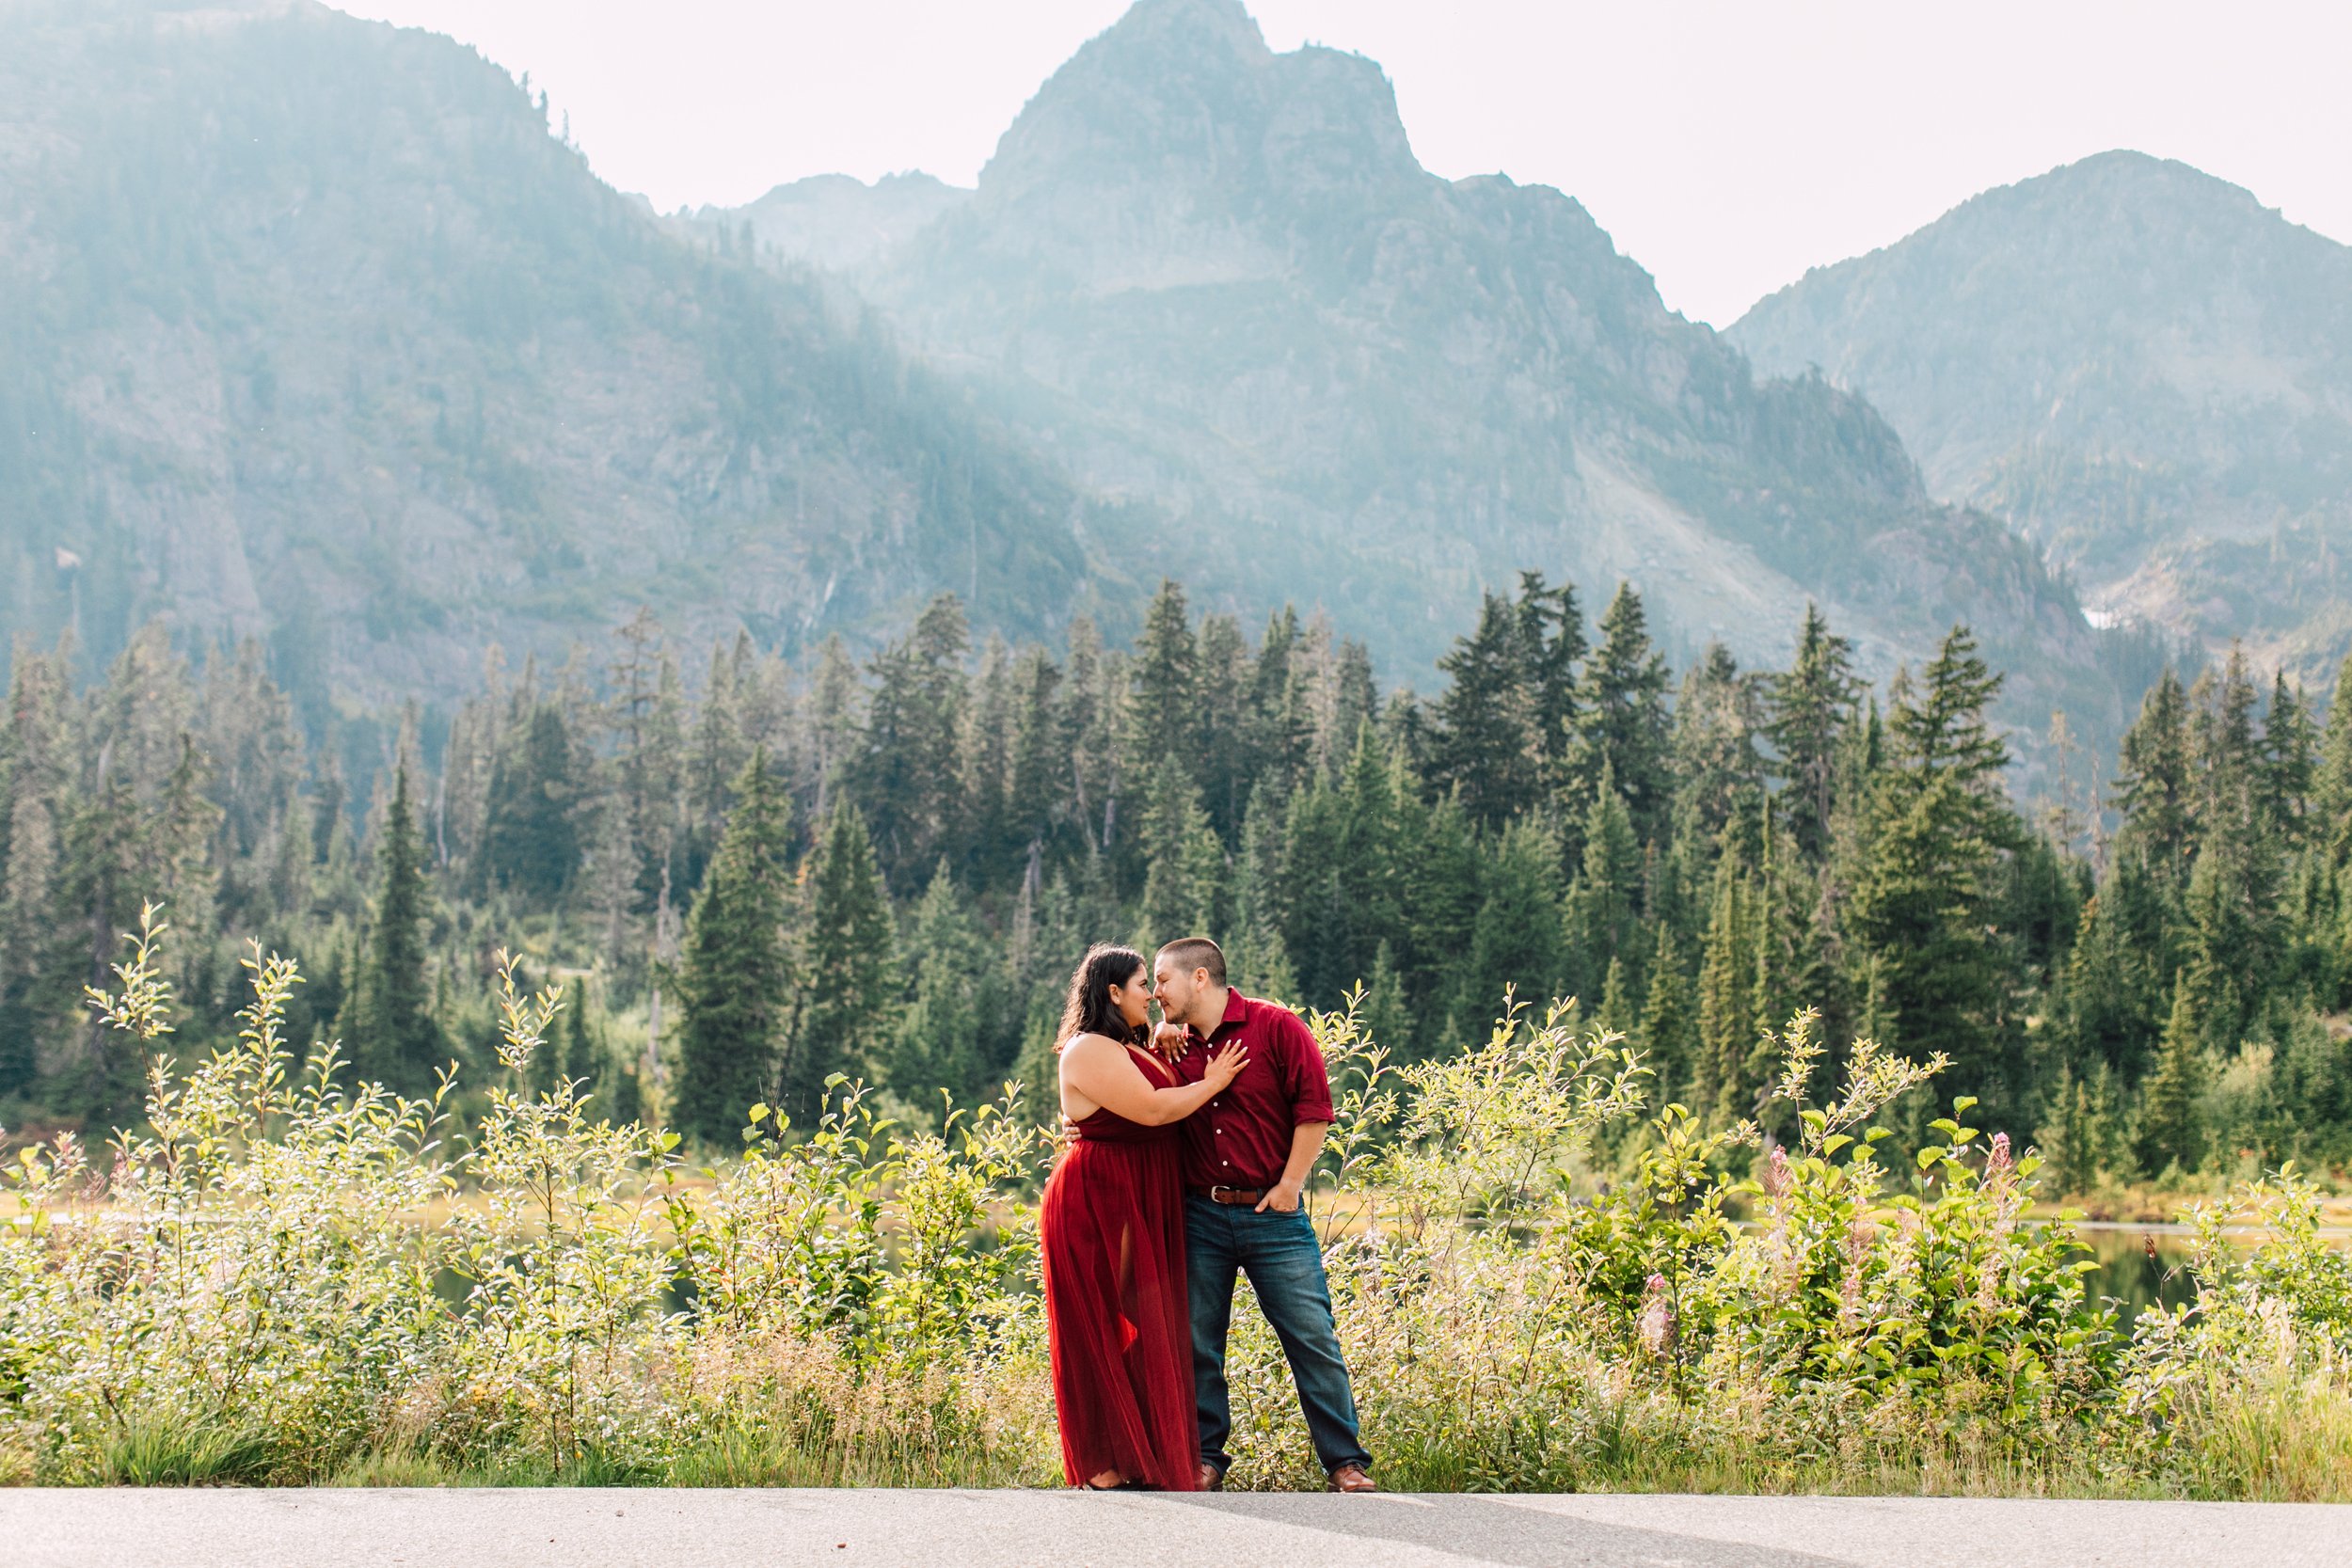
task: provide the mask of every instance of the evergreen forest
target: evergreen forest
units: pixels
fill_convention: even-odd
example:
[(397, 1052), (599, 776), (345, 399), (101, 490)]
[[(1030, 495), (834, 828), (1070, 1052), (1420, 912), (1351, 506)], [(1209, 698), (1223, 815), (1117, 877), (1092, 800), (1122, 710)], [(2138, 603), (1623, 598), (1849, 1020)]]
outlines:
[[(1947, 1068), (1940, 1085), (2041, 1147), (2055, 1191), (2352, 1158), (2352, 704), (2327, 713), (2242, 657), (2157, 679), (2113, 760), (2083, 757), (2053, 717), (2059, 779), (2030, 810), (2009, 793), (2010, 738), (1987, 716), (2003, 684), (1964, 626), (1880, 689), (1858, 678), (1851, 643), (1808, 609), (1784, 669), (1744, 669), (1720, 646), (1672, 672), (1629, 586), (1590, 617), (1575, 588), (1526, 572), (1440, 659), (1431, 694), (1378, 689), (1372, 651), (1290, 610), (1253, 631), (1163, 583), (1123, 650), (1078, 620), (1060, 647), (977, 644), (951, 594), (861, 660), (837, 638), (794, 661), (739, 636), (710, 650), (678, 647), (647, 610), (555, 669), (488, 659), (476, 692), (453, 709), (353, 717), (310, 735), (258, 646), (187, 651), (150, 626), (100, 677), (76, 682), (74, 648), (16, 648), (0, 745), (0, 1121), (17, 1135), (135, 1120), (148, 1063), (88, 1006), (149, 900), (163, 906), (180, 1061), (234, 1037), (249, 942), (300, 960), (287, 1033), (337, 1038), (358, 1075), (419, 1095), (457, 1061), (469, 1086), (499, 1082), (496, 950), (569, 998), (529, 1074), (580, 1079), (602, 1115), (660, 1118), (702, 1148), (734, 1148), (755, 1101), (808, 1125), (835, 1073), (865, 1081), (893, 1116), (922, 1127), (1016, 1079), (1044, 1081), (1068, 974), (1088, 942), (1216, 935), (1243, 990), (1327, 1009), (1357, 992), (1367, 1034), (1407, 1062), (1484, 1041), (1505, 998), (1580, 997), (1583, 1021), (1623, 1033), (1702, 1125), (1775, 1117), (1776, 1027), (1812, 1007), (1834, 1062), (1859, 1037)], [(1924, 1093), (1902, 1112), (1915, 1145), (1936, 1112)]]

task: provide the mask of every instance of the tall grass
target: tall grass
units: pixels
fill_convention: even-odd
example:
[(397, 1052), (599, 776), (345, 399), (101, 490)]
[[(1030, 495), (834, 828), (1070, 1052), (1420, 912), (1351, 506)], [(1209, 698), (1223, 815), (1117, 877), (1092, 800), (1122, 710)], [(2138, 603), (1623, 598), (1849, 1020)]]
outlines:
[[(14, 1222), (0, 1228), (0, 1481), (144, 1484), (1047, 1485), (1057, 1481), (1030, 1198), (1047, 1153), (1011, 1097), (923, 1134), (892, 1126), (845, 1080), (813, 1129), (751, 1107), (741, 1154), (693, 1173), (670, 1133), (602, 1118), (570, 1086), (521, 1089), (563, 998), (500, 977), (502, 1078), (472, 1129), (453, 1125), (447, 1086), (420, 1101), (349, 1081), (330, 1046), (296, 1053), (281, 1034), (294, 967), (256, 952), (239, 1041), (183, 1070), (161, 1053), (170, 1029), (151, 917), (99, 1006), (153, 1054), (145, 1124), (96, 1156), (69, 1135), (26, 1151), (6, 1176)], [(2025, 1225), (2037, 1162), (1952, 1108), (1927, 1147), (1895, 1157), (1878, 1115), (1940, 1069), (1857, 1046), (1826, 1093), (1812, 1084), (1821, 1052), (1809, 1018), (1791, 1021), (1771, 1117), (1788, 1141), (1645, 1104), (1647, 1073), (1618, 1039), (1511, 1006), (1487, 1039), (1453, 1058), (1398, 1069), (1347, 1010), (1312, 1020), (1343, 1101), (1316, 1205), (1343, 1337), (1382, 1480), (1414, 1489), (1714, 1489), (2340, 1498), (2352, 1494), (2352, 1264), (2319, 1239), (2316, 1196), (2290, 1168), (2201, 1216), (2194, 1303), (2127, 1323), (2083, 1289), (2086, 1257), (2065, 1225)], [(1278, 1345), (1249, 1309), (1235, 1314), (1236, 1486), (1319, 1486)], [(2236, 1253), (2221, 1234), (2232, 1218), (2264, 1225), (2263, 1244)], [(1613, 1181), (1591, 1191), (1596, 1145)]]

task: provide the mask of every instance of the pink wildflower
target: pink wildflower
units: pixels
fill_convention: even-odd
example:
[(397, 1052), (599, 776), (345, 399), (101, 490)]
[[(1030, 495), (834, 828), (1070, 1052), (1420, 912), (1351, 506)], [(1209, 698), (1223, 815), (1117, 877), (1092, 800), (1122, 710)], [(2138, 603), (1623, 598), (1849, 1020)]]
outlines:
[(1674, 1342), (1675, 1317), (1666, 1295), (1667, 1283), (1661, 1275), (1652, 1274), (1646, 1281), (1645, 1305), (1636, 1323), (1637, 1337), (1645, 1349), (1652, 1356), (1662, 1356), (1670, 1351)]

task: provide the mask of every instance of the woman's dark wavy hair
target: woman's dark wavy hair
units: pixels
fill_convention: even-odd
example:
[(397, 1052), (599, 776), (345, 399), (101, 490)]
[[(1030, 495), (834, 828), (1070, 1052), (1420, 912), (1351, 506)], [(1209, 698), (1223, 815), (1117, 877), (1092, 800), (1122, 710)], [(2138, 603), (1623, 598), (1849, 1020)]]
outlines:
[(1149, 1037), (1146, 1029), (1130, 1030), (1107, 993), (1113, 985), (1126, 987), (1147, 967), (1144, 958), (1132, 948), (1099, 943), (1088, 951), (1072, 978), (1064, 1013), (1056, 1038), (1057, 1052), (1079, 1034), (1095, 1034), (1140, 1044)]

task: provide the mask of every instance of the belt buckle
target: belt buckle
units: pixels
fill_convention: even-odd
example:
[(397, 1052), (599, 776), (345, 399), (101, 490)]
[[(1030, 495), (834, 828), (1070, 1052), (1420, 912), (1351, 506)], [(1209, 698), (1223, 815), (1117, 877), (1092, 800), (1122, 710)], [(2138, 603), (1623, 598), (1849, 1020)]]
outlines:
[(1221, 1184), (1212, 1184), (1209, 1195), (1213, 1203), (1229, 1204), (1235, 1202), (1237, 1198), (1225, 1196), (1238, 1193), (1239, 1189)]

